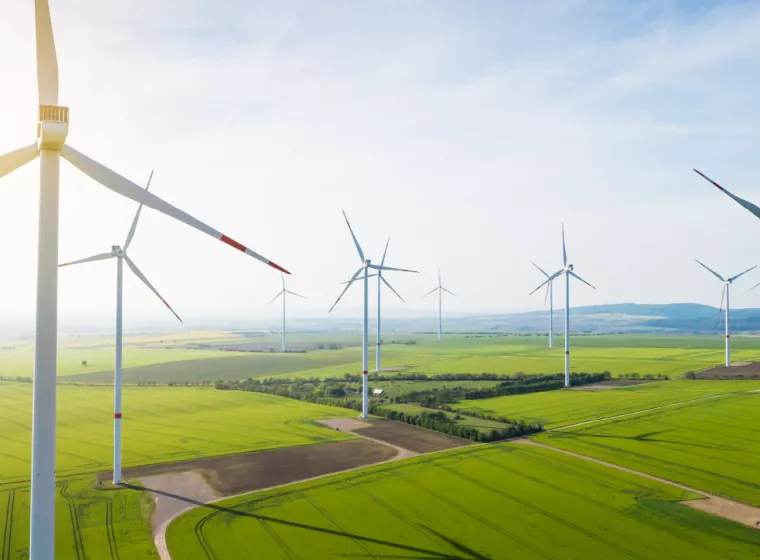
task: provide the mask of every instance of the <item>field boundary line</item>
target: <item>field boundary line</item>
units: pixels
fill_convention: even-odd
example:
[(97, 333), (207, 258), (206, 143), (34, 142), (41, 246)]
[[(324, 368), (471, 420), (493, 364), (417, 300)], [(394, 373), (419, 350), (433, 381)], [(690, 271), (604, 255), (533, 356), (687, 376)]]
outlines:
[[(760, 520), (760, 508), (725, 498), (676, 482), (613, 463), (571, 451), (555, 447), (528, 439), (520, 439), (513, 442), (522, 445), (534, 446), (555, 452), (564, 454), (641, 477), (697, 494), (702, 498), (694, 500), (683, 500), (681, 503), (698, 510), (704, 511), (756, 529)], [(757, 514), (757, 521), (749, 521), (746, 517), (749, 512)], [(712, 502), (716, 507), (698, 507)], [(733, 509), (736, 514), (732, 516), (725, 509)], [(728, 508), (720, 508), (721, 504), (729, 506)], [(697, 505), (690, 502), (703, 502)]]
[(559, 431), (586, 425), (630, 416), (649, 412), (662, 409), (692, 403), (722, 397), (744, 393), (755, 392), (753, 391), (738, 391), (713, 395), (672, 403), (635, 411), (625, 413), (607, 417), (583, 421), (577, 423), (544, 430), (544, 433)]

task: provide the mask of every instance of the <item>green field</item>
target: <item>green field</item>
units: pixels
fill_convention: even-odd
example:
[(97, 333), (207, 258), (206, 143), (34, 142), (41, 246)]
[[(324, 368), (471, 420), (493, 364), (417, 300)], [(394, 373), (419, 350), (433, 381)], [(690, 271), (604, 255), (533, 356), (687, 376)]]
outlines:
[[(135, 383), (141, 381), (203, 381), (230, 380), (273, 375), (331, 377), (360, 372), (361, 349), (357, 346), (284, 355), (266, 352), (227, 352), (209, 349), (209, 345), (253, 342), (277, 344), (276, 335), (252, 336), (231, 332), (188, 332), (176, 334), (129, 337), (125, 340), (125, 381)], [(562, 348), (547, 349), (545, 336), (518, 336), (468, 337), (464, 335), (450, 335), (440, 342), (431, 335), (397, 335), (418, 340), (416, 345), (388, 344), (384, 346), (383, 367), (428, 374), (465, 373), (558, 373), (563, 371)], [(718, 336), (676, 335), (606, 335), (573, 337), (573, 372), (610, 372), (614, 375), (633, 374), (664, 374), (673, 377), (721, 364), (723, 360), (723, 338)], [(72, 382), (110, 382), (113, 359), (113, 338), (101, 337), (69, 337), (61, 341), (59, 373)], [(30, 341), (6, 341), (0, 344), (0, 375), (31, 376), (33, 359)], [(733, 340), (733, 360), (760, 361), (760, 338), (737, 336)], [(311, 342), (355, 344), (360, 338), (358, 334), (337, 334), (293, 335), (288, 339), (293, 343)], [(374, 347), (370, 348), (370, 362), (374, 362)]]
[[(153, 501), (147, 493), (131, 490), (101, 490), (94, 487), (91, 478), (75, 477), (59, 481), (56, 499), (56, 559), (71, 560), (94, 559), (155, 560), (156, 554), (151, 535), (150, 516), (153, 509)], [(4, 559), (27, 559), (29, 552), (29, 511), (30, 495), (28, 486), (9, 488), (0, 485), (0, 526), (6, 530), (0, 535), (0, 548)]]
[[(353, 436), (313, 423), (314, 419), (346, 416), (347, 411), (263, 394), (195, 388), (127, 387), (124, 392), (124, 466), (131, 466), (348, 439)], [(109, 543), (117, 542), (121, 558), (155, 558), (148, 524), (150, 499), (139, 492), (128, 490), (100, 490), (92, 487), (95, 473), (110, 469), (112, 465), (112, 389), (108, 387), (79, 387), (63, 385), (58, 387), (57, 468), (59, 490), (57, 512), (57, 558), (110, 558)], [(29, 487), (31, 447), (31, 384), (0, 382), (0, 526), (6, 529), (0, 536), (0, 550), (9, 554), (0, 558), (25, 558), (24, 552), (28, 547)]]
[(709, 492), (734, 498), (760, 506), (760, 430), (760, 392), (748, 392), (662, 409), (628, 417), (548, 433), (535, 437), (537, 441), (628, 467)]
[[(314, 419), (346, 416), (345, 410), (306, 403), (265, 394), (197, 388), (128, 387), (124, 389), (123, 452), (125, 466), (131, 466), (346, 439), (348, 435), (313, 423)], [(98, 472), (110, 468), (112, 457), (112, 389), (108, 387), (86, 387), (58, 386), (57, 471), (59, 476)], [(0, 484), (29, 480), (31, 453), (31, 383), (0, 383)]]
[(455, 408), (506, 417), (510, 419), (541, 423), (548, 429), (684, 401), (717, 395), (760, 388), (760, 381), (750, 380), (714, 380), (706, 381), (672, 380), (601, 391), (572, 390), (562, 390), (511, 396), (505, 396), (479, 400), (461, 401)]
[(579, 559), (755, 559), (760, 558), (760, 532), (689, 508), (678, 501), (694, 496), (647, 479), (574, 458), (557, 459), (555, 452), (511, 444), (500, 444), (462, 450), (390, 464), (230, 500), (188, 512), (169, 526), (168, 543), (172, 555), (183, 560), (265, 558), (269, 560), (300, 558), (442, 558)]

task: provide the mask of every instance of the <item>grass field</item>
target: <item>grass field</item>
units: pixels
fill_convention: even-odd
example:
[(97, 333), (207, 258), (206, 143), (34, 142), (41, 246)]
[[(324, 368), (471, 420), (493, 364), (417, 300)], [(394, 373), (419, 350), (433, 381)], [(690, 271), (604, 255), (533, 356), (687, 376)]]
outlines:
[(536, 437), (537, 441), (628, 467), (709, 492), (734, 498), (760, 506), (760, 420), (760, 392), (749, 392), (711, 399), (623, 418), (544, 434)]
[[(152, 540), (149, 522), (153, 506), (151, 498), (145, 493), (131, 490), (100, 490), (93, 486), (92, 479), (80, 477), (59, 481), (56, 499), (56, 559), (67, 560), (101, 559), (116, 560), (155, 560), (156, 554)], [(5, 530), (0, 536), (0, 550), (3, 560), (25, 559), (29, 557), (29, 509), (30, 499), (29, 486), (0, 490), (0, 526)]]
[[(274, 335), (250, 337), (240, 333), (214, 331), (129, 337), (125, 341), (125, 378), (127, 382), (150, 381), (211, 381), (275, 375), (328, 377), (360, 372), (361, 349), (357, 347), (311, 351), (305, 354), (238, 353), (206, 349), (201, 345), (209, 345), (251, 341), (277, 343)], [(562, 348), (548, 349), (546, 336), (511, 336), (473, 337), (450, 335), (440, 342), (430, 335), (392, 335), (417, 340), (415, 345), (384, 345), (384, 367), (429, 374), (462, 373), (558, 373), (564, 370)], [(723, 338), (718, 336), (633, 335), (574, 336), (572, 370), (576, 372), (610, 372), (614, 375), (631, 374), (667, 374), (671, 377), (721, 364), (723, 359)], [(113, 337), (69, 337), (61, 341), (59, 374), (68, 376), (69, 381), (94, 382), (110, 382), (113, 359)], [(31, 376), (33, 359), (30, 341), (5, 341), (0, 344), (0, 375)], [(760, 362), (760, 338), (736, 336), (733, 340), (733, 359)], [(291, 342), (356, 343), (359, 334), (291, 335)], [(375, 359), (371, 346), (370, 363)], [(81, 366), (82, 360), (87, 360), (88, 366)]]
[(522, 395), (506, 396), (480, 400), (462, 401), (456, 406), (466, 411), (477, 411), (496, 416), (504, 416), (511, 419), (542, 423), (548, 429), (674, 403), (715, 395), (760, 388), (760, 381), (741, 381), (725, 380), (704, 381), (672, 380), (601, 391), (563, 390)]
[(678, 489), (572, 457), (558, 462), (554, 452), (509, 443), (468, 449), (376, 467), (225, 501), (213, 506), (190, 511), (170, 525), (167, 542), (175, 559), (309, 558), (365, 557), (382, 558), (499, 558), (564, 560), (585, 558), (624, 559), (662, 558), (690, 560), (760, 559), (760, 532), (701, 512), (678, 503), (691, 496)]
[[(347, 411), (264, 394), (199, 388), (127, 387), (124, 391), (123, 450), (124, 466), (130, 466), (346, 439), (350, 436), (314, 423), (314, 419), (346, 416)], [(110, 468), (112, 457), (112, 389), (108, 387), (84, 387), (58, 386), (57, 471), (59, 476), (96, 472)], [(31, 448), (31, 383), (0, 383), (0, 484), (29, 480)]]

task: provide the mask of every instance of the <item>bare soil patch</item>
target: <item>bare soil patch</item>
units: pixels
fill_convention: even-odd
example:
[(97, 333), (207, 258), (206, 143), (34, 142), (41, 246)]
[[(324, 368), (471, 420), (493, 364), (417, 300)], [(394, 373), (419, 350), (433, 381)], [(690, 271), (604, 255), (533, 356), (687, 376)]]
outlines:
[(334, 418), (332, 419), (328, 419), (318, 420), (318, 422), (332, 428), (343, 431), (352, 432), (370, 427), (370, 424), (361, 420), (352, 418)]
[[(273, 450), (205, 458), (196, 460), (144, 466), (124, 469), (124, 479), (143, 479), (150, 476), (194, 471), (200, 474), (216, 492), (224, 496), (249, 492), (350, 469), (374, 464), (389, 460), (396, 455), (396, 450), (381, 444), (362, 439), (301, 446)], [(100, 473), (99, 478), (107, 480), (111, 473)]]
[(362, 422), (367, 422), (371, 426), (361, 429), (358, 435), (382, 442), (418, 453), (428, 453), (470, 445), (472, 442), (468, 440), (451, 436), (430, 430), (391, 420), (373, 418)]
[(700, 371), (694, 374), (694, 379), (760, 379), (760, 363), (734, 362), (730, 368), (724, 366), (720, 366)]
[(709, 496), (704, 499), (684, 501), (680, 503), (688, 506), (711, 514), (716, 515), (756, 528), (760, 528), (760, 508), (755, 507), (714, 496)]

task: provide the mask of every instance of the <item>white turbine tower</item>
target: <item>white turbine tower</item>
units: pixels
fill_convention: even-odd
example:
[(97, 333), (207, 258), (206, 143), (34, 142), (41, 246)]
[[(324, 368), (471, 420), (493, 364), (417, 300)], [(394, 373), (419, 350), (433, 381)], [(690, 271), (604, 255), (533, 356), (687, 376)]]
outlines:
[(282, 353), (286, 353), (286, 294), (293, 295), (305, 299), (305, 297), (286, 289), (285, 282), (285, 277), (281, 273), (282, 285), (282, 290), (268, 303), (270, 304), (277, 300), (282, 295), (282, 320), (281, 343), (281, 349)]
[[(58, 105), (58, 66), (48, 0), (35, 0), (36, 44), (39, 110), (36, 141), (30, 145), (0, 156), (0, 178), (40, 156), (40, 195), (35, 348), (33, 395), (30, 538), (30, 560), (53, 560), (55, 548), (55, 432), (56, 406), (58, 221), (59, 213), (59, 165), (61, 156), (103, 186), (125, 197), (155, 209), (222, 241), (283, 272), (281, 267), (156, 196), (66, 144), (69, 120), (69, 108)], [(106, 121), (102, 127), (107, 134), (119, 134)]]
[(565, 387), (570, 387), (570, 310), (570, 276), (575, 278), (595, 289), (595, 287), (583, 279), (574, 272), (574, 265), (568, 264), (567, 259), (564, 230), (563, 224), (562, 232), (563, 268), (550, 276), (531, 293), (532, 294), (558, 277), (564, 275), (565, 277), (565, 323), (564, 327), (565, 361)]
[(723, 288), (722, 292), (720, 310), (723, 311), (723, 304), (725, 300), (725, 367), (731, 367), (730, 356), (730, 327), (729, 323), (730, 307), (730, 286), (735, 280), (757, 267), (754, 266), (732, 277), (726, 279), (700, 261), (696, 259), (694, 260), (711, 273), (723, 283)]
[(356, 272), (348, 282), (346, 286), (330, 309), (328, 313), (332, 311), (355, 280), (362, 278), (364, 287), (363, 304), (363, 331), (362, 348), (363, 352), (362, 363), (363, 394), (362, 397), (362, 418), (368, 418), (368, 382), (367, 378), (368, 372), (368, 281), (371, 276), (370, 269), (377, 271), (378, 274), (384, 270), (417, 273), (417, 271), (386, 266), (383, 260), (381, 265), (372, 264), (370, 259), (366, 259), (364, 254), (344, 211), (343, 214), (361, 261), (363, 265)]
[[(140, 205), (137, 211), (123, 247), (116, 245), (112, 246), (111, 252), (105, 253), (59, 265), (61, 267), (116, 258), (117, 262), (116, 291), (116, 334), (114, 384), (114, 435), (113, 484), (121, 484), (122, 458), (122, 376), (123, 321), (122, 317), (123, 301), (123, 261), (132, 271), (161, 301), (174, 315), (182, 323), (181, 319), (177, 314), (152, 285), (129, 257), (127, 251), (134, 237), (143, 205)], [(150, 187), (153, 174), (152, 172), (145, 190)]]
[[(381, 300), (382, 284), (385, 284), (400, 300), (405, 303), (405, 301), (400, 295), (383, 276), (381, 271), (379, 271), (375, 274), (370, 274), (369, 278), (378, 277), (377, 299), (377, 328), (376, 351), (376, 371), (381, 372), (381, 347), (382, 343), (381, 332)], [(389, 237), (385, 247), (381, 263), (381, 268), (384, 264), (390, 239)], [(347, 284), (351, 281), (347, 281), (342, 284)], [(361, 277), (356, 280), (362, 280)]]
[(457, 295), (442, 286), (441, 277), (441, 272), (439, 266), (438, 273), (438, 280), (439, 278), (438, 286), (425, 295), (423, 299), (438, 291), (438, 340), (440, 341), (442, 338), (442, 294), (445, 290), (445, 292), (451, 295), (455, 296)]
[(553, 348), (553, 283), (554, 279), (536, 264), (531, 262), (535, 268), (539, 270), (547, 279), (547, 290), (545, 298), (545, 306), (548, 297), (550, 310), (549, 325), (549, 348)]

